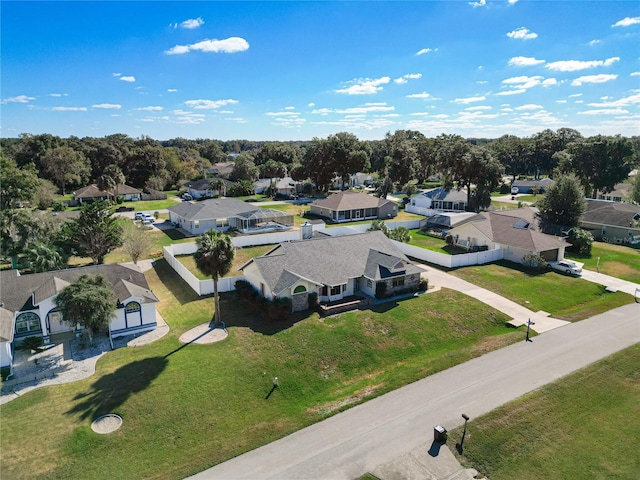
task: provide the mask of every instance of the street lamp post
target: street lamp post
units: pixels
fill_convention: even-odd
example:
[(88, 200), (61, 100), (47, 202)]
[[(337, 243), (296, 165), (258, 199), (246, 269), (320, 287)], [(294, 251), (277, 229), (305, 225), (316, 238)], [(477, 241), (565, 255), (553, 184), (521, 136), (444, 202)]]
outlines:
[(532, 342), (532, 340), (530, 338), (530, 327), (531, 325), (535, 325), (535, 322), (532, 322), (529, 317), (527, 324), (526, 338), (525, 341), (528, 342)]

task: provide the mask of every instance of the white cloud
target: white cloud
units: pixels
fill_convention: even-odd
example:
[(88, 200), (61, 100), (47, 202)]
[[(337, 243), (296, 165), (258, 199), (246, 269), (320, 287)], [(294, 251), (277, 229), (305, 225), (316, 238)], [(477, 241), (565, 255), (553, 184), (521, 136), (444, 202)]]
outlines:
[(307, 106), (310, 108), (314, 107), (315, 105), (315, 103), (313, 102), (309, 102)]
[(54, 107), (53, 106), (52, 111), (81, 111), (86, 112), (88, 108), (84, 107)]
[(619, 99), (620, 100), (611, 101), (600, 103), (590, 103), (587, 105), (594, 107), (624, 107), (636, 104), (640, 104), (640, 93), (638, 93), (633, 95)]
[(162, 111), (164, 107), (160, 106), (148, 106), (146, 107), (142, 107), (134, 109), (134, 110), (141, 111)]
[(422, 75), (421, 73), (418, 73), (414, 74), (406, 74), (401, 77), (393, 80), (397, 84), (404, 84), (408, 82), (408, 80), (413, 79), (419, 79), (423, 76)]
[(203, 19), (199, 17), (195, 19), (188, 19), (182, 22), (181, 22), (180, 26), (183, 28), (188, 29), (193, 29), (197, 28), (201, 26), (205, 23)]
[(341, 93), (351, 95), (357, 95), (374, 94), (383, 89), (380, 85), (386, 84), (390, 82), (390, 77), (387, 76), (376, 79), (356, 79), (346, 83), (351, 86), (334, 91), (337, 93)]
[(470, 111), (468, 112), (475, 111), (490, 110), (493, 108), (490, 106), (473, 106), (475, 107), (471, 107), (465, 108), (465, 111)]
[(582, 96), (584, 94), (582, 93), (575, 93), (577, 94), (573, 94), (569, 95), (569, 98), (578, 97)]
[(122, 76), (119, 78), (122, 82), (123, 81), (131, 83), (135, 82), (136, 80), (134, 76)]
[(122, 74), (118, 72), (111, 74), (115, 77), (120, 77)]
[(578, 114), (583, 115), (617, 115), (626, 114), (630, 113), (626, 110), (622, 109), (617, 108), (619, 109), (607, 109), (593, 110), (589, 110), (581, 112), (578, 112)]
[(572, 71), (577, 71), (602, 66), (609, 66), (620, 60), (620, 57), (612, 57), (605, 60), (584, 61), (574, 60), (552, 62), (545, 65), (546, 68), (556, 71), (563, 71), (567, 72)]
[(630, 76), (640, 76), (640, 71), (638, 71), (630, 73)]
[(486, 4), (486, 0), (480, 0), (476, 2), (468, 2), (468, 4), (472, 6), (474, 8), (480, 7), (484, 7)]
[(530, 31), (525, 27), (521, 27), (506, 34), (509, 38), (517, 39), (528, 40), (537, 38), (539, 36), (535, 33)]
[(174, 88), (170, 88), (166, 90), (168, 91), (167, 92), (176, 92), (179, 90)]
[(237, 104), (239, 102), (233, 99), (217, 100), (214, 101), (210, 100), (199, 99), (197, 100), (189, 100), (184, 103), (192, 108), (199, 109), (216, 109), (222, 106), (233, 104)]
[(534, 104), (528, 104), (517, 107), (516, 106), (515, 110), (520, 111), (524, 111), (539, 110), (544, 108), (540, 105)]
[(419, 56), (422, 55), (432, 52), (437, 52), (438, 50), (438, 48), (433, 49), (431, 48), (424, 48), (420, 50), (415, 54)]
[(508, 0), (508, 3), (511, 5), (515, 4), (515, 2), (516, 4), (518, 0)]
[(545, 87), (546, 87), (559, 84), (555, 78), (548, 78), (542, 81), (542, 86)]
[(1, 103), (5, 104), (8, 103), (27, 103), (32, 100), (35, 100), (35, 97), (32, 97), (24, 95), (17, 95), (19, 96), (12, 97), (5, 99), (3, 99)]
[(113, 109), (117, 110), (122, 108), (123, 107), (119, 104), (114, 104), (105, 103), (101, 104), (96, 104), (92, 105), (92, 108), (99, 109)]
[(543, 78), (542, 76), (531, 76), (533, 77), (525, 76), (520, 76), (516, 77), (512, 77), (504, 80), (501, 82), (518, 89), (528, 89), (540, 85)]
[(238, 37), (231, 37), (221, 40), (214, 39), (212, 40), (207, 39), (190, 45), (177, 45), (166, 51), (163, 53), (170, 55), (187, 53), (191, 51), (197, 51), (219, 53), (235, 53), (245, 51), (249, 49), (249, 43), (244, 38)]
[(556, 103), (561, 104), (566, 104), (567, 102), (567, 100), (563, 100), (565, 99), (561, 100), (557, 100)]
[(366, 103), (360, 106), (343, 109), (335, 109), (323, 108), (314, 110), (310, 113), (315, 114), (326, 115), (330, 113), (344, 114), (349, 115), (360, 114), (364, 114), (372, 112), (387, 112), (394, 111), (395, 107), (387, 105), (384, 101), (379, 103)]
[(406, 98), (411, 98), (428, 99), (435, 100), (437, 99), (430, 94), (426, 92), (422, 92), (420, 93), (406, 95)]
[(589, 47), (590, 46), (594, 46), (600, 43), (601, 41), (599, 39), (595, 39), (588, 42)]
[(508, 65), (511, 66), (532, 66), (541, 64), (546, 62), (543, 60), (539, 60), (534, 57), (530, 57), (518, 56), (519, 57), (514, 57), (509, 60)]
[(484, 96), (475, 96), (477, 97), (457, 98), (451, 102), (461, 104), (467, 104), (482, 101), (483, 101), (487, 98)]
[(512, 95), (521, 94), (526, 92), (526, 89), (515, 89), (513, 90), (507, 90), (496, 93), (495, 95), (502, 96)]
[(630, 26), (636, 24), (640, 24), (640, 17), (627, 17), (621, 20), (610, 26), (615, 27), (625, 27)]
[(295, 107), (293, 106), (287, 106), (283, 109), (288, 110), (295, 110)]
[(48, 95), (52, 97), (66, 97), (69, 95), (66, 93), (61, 94), (59, 93), (52, 93)]
[(599, 74), (597, 75), (592, 75), (582, 76), (575, 79), (571, 82), (571, 86), (580, 86), (586, 83), (603, 83), (614, 80), (619, 76), (615, 74)]

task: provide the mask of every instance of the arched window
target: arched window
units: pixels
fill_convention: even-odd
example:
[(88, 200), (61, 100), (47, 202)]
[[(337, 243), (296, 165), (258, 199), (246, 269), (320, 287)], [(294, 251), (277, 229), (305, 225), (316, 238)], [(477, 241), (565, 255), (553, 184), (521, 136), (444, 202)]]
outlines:
[(306, 287), (302, 285), (298, 285), (294, 290), (293, 294), (303, 293), (307, 291)]
[(26, 335), (30, 334), (41, 333), (42, 330), (39, 316), (33, 312), (26, 312), (19, 315), (16, 320), (16, 335)]
[(133, 301), (125, 304), (125, 320), (126, 328), (142, 325), (141, 306), (138, 302)]

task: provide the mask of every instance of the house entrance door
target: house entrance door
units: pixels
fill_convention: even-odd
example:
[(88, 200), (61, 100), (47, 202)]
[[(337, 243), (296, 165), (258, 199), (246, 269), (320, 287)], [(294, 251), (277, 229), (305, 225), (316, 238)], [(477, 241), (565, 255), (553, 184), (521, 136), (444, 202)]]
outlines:
[(48, 314), (49, 323), (48, 327), (50, 335), (52, 334), (70, 331), (74, 328), (71, 325), (64, 323), (62, 313), (58, 311), (55, 311)]

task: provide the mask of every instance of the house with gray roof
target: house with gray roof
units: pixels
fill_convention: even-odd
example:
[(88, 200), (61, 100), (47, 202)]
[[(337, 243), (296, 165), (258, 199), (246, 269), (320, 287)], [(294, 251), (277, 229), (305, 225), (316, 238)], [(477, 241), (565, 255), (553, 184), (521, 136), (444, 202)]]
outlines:
[(467, 207), (467, 193), (461, 190), (451, 189), (446, 189), (439, 187), (411, 197), (404, 209), (408, 212), (429, 216), (439, 212), (465, 212)]
[(218, 198), (195, 202), (183, 202), (168, 208), (170, 220), (180, 228), (193, 235), (200, 235), (211, 229), (226, 231), (234, 227), (243, 233), (254, 233), (278, 230), (285, 230), (291, 228), (294, 223), (293, 215), (274, 209), (261, 209), (249, 203), (230, 198)]
[(383, 219), (390, 219), (396, 217), (398, 213), (398, 207), (395, 202), (363, 193), (346, 191), (331, 195), (325, 199), (317, 200), (310, 204), (310, 214), (325, 218), (337, 223), (366, 220)]
[(215, 177), (213, 178), (207, 178), (185, 182), (184, 186), (193, 199), (197, 199), (210, 198), (218, 196), (225, 196), (227, 189), (235, 183), (220, 177)]
[(144, 275), (137, 267), (114, 264), (109, 264), (22, 275), (16, 270), (0, 270), (0, 341), (2, 345), (0, 352), (3, 367), (11, 362), (11, 344), (30, 336), (40, 336), (47, 344), (55, 335), (75, 330), (73, 322), (63, 318), (61, 312), (56, 308), (55, 298), (65, 287), (74, 282), (82, 275), (101, 275), (106, 278), (112, 289), (117, 300), (117, 310), (109, 325), (109, 331), (112, 337), (127, 335), (152, 330), (156, 327), (156, 304), (159, 300), (151, 290)]
[(538, 255), (549, 261), (561, 261), (564, 257), (565, 249), (569, 244), (562, 238), (541, 232), (536, 210), (528, 207), (496, 212), (482, 212), (469, 221), (453, 228), (449, 232), (456, 246), (470, 250), (492, 250), (498, 248), (503, 250), (505, 260), (521, 263), (524, 256), (528, 254)]
[(366, 233), (335, 237), (315, 237), (306, 240), (282, 243), (261, 257), (254, 258), (241, 267), (246, 280), (265, 298), (270, 299), (287, 297), (292, 299), (292, 310), (297, 311), (308, 309), (309, 293), (316, 292), (319, 302), (336, 302), (352, 296), (373, 297), (383, 288), (387, 295), (418, 290), (422, 269), (415, 265), (379, 230)]
[(611, 201), (589, 199), (585, 199), (585, 210), (580, 220), (580, 227), (592, 233), (595, 239), (621, 244), (635, 242), (640, 234), (640, 206), (626, 203), (622, 203)]
[(549, 178), (542, 178), (544, 179), (530, 180), (523, 179), (521, 180), (514, 180), (511, 185), (511, 194), (533, 194), (544, 193), (548, 188), (554, 184), (553, 180)]

